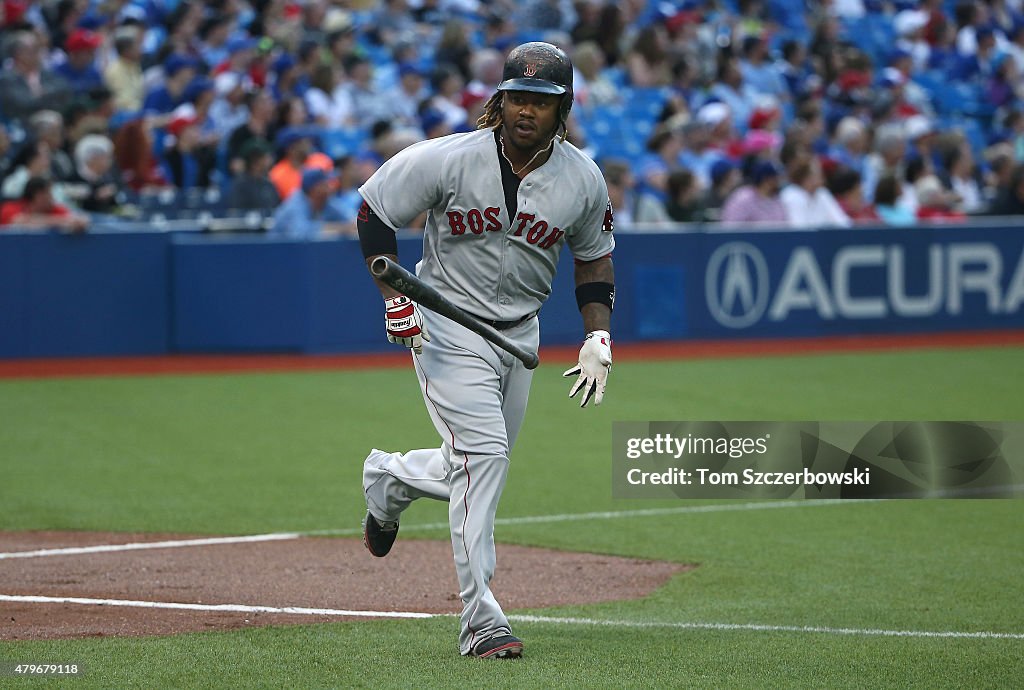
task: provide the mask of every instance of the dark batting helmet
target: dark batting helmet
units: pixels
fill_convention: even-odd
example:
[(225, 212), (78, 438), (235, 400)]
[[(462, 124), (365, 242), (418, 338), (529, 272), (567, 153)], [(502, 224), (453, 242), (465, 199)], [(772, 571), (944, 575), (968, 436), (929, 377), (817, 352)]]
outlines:
[(501, 82), (497, 87), (497, 91), (526, 91), (562, 95), (559, 111), (560, 122), (564, 125), (573, 102), (573, 69), (570, 60), (564, 51), (554, 45), (544, 42), (530, 42), (521, 45), (512, 50), (506, 59)]

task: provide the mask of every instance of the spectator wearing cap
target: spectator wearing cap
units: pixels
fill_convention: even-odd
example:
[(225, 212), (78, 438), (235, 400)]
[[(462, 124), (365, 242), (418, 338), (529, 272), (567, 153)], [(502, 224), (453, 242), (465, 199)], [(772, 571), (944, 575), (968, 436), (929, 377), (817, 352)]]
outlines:
[(743, 180), (740, 170), (735, 164), (725, 158), (717, 161), (711, 166), (710, 175), (710, 184), (706, 189), (702, 203), (703, 211), (703, 221), (716, 222), (721, 220), (722, 209), (729, 196), (742, 184)]
[(275, 117), (275, 105), (271, 91), (267, 88), (263, 88), (246, 95), (246, 100), (248, 119), (231, 132), (227, 145), (227, 155), (229, 163), (229, 168), (232, 174), (240, 174), (244, 166), (242, 159), (242, 148), (250, 139), (259, 139), (270, 141), (272, 134), (272, 127)]
[(390, 115), (399, 124), (408, 127), (420, 127), (420, 105), (428, 95), (425, 85), (424, 75), (421, 70), (411, 63), (405, 63), (398, 66), (399, 82), (386, 93), (386, 100), (390, 105), (391, 111)]
[(215, 166), (215, 155), (211, 149), (202, 145), (201, 124), (197, 117), (188, 115), (175, 118), (167, 125), (167, 132), (174, 137), (174, 143), (165, 154), (165, 160), (171, 182), (179, 189), (204, 188), (210, 187), (212, 182), (211, 175)]
[(874, 117), (876, 122), (883, 120), (901, 120), (912, 115), (920, 113), (916, 107), (907, 100), (906, 89), (910, 79), (902, 72), (894, 67), (886, 67), (882, 72), (879, 86), (881, 90), (876, 92), (874, 106), (876, 110)]
[(248, 92), (251, 88), (251, 81), (248, 76), (235, 72), (224, 72), (213, 78), (214, 100), (210, 106), (208, 116), (213, 130), (217, 136), (218, 140), (227, 140), (231, 133), (248, 121), (250, 115), (246, 97)]
[(82, 93), (103, 85), (103, 79), (96, 65), (96, 58), (97, 50), (103, 45), (103, 38), (100, 34), (84, 29), (76, 29), (70, 35), (65, 43), (66, 61), (56, 68), (55, 72), (65, 79), (76, 92)]
[(760, 36), (747, 36), (743, 42), (743, 55), (740, 66), (743, 82), (751, 91), (761, 96), (767, 96), (775, 99), (780, 102), (787, 102), (790, 97), (790, 91), (776, 64), (769, 59), (769, 48), (767, 40)]
[(344, 74), (331, 62), (322, 62), (314, 68), (310, 81), (310, 87), (305, 91), (304, 99), (309, 115), (316, 124), (333, 129), (352, 126), (354, 122), (354, 108), (348, 93), (344, 87)]
[(232, 180), (227, 196), (228, 208), (244, 210), (271, 211), (279, 205), (281, 200), (276, 188), (267, 177), (273, 162), (272, 148), (267, 141), (253, 138), (246, 142), (240, 153), (244, 166), (243, 171)]
[(820, 163), (815, 157), (793, 166), (790, 175), (790, 182), (781, 190), (780, 197), (785, 207), (789, 227), (800, 229), (807, 229), (849, 227), (852, 221), (841, 208), (831, 193), (824, 185), (824, 178)]
[(280, 205), (274, 215), (273, 223), (269, 232), (270, 236), (294, 239), (313, 239), (329, 235), (354, 235), (355, 229), (354, 219), (341, 206), (337, 201), (334, 188), (335, 178), (333, 174), (318, 168), (305, 169), (301, 175), (301, 189)]
[(235, 73), (239, 75), (250, 75), (253, 64), (256, 59), (256, 50), (259, 44), (259, 40), (243, 35), (232, 37), (226, 44), (227, 57), (212, 70), (213, 75), (218, 75), (226, 73)]
[(114, 96), (114, 105), (117, 110), (134, 112), (142, 108), (144, 93), (144, 83), (141, 65), (141, 34), (137, 27), (120, 27), (114, 34), (114, 45), (116, 57), (108, 63), (103, 73), (104, 84), (110, 89)]
[(328, 59), (338, 65), (344, 65), (347, 58), (357, 51), (355, 26), (351, 14), (339, 8), (334, 8), (328, 13), (337, 19), (329, 20), (326, 27), (328, 31), (326, 45), (329, 54)]
[(18, 32), (7, 43), (11, 60), (10, 67), (0, 72), (0, 116), (8, 120), (23, 120), (33, 113), (43, 109), (61, 110), (70, 102), (73, 92), (65, 79), (43, 66), (43, 49), (38, 38), (31, 32)]
[(282, 52), (272, 61), (271, 66), (272, 80), (271, 85), (276, 102), (280, 102), (288, 98), (301, 95), (300, 81), (302, 76), (301, 69), (294, 56), (287, 52)]
[(907, 112), (906, 117), (916, 113), (930, 117), (934, 117), (934, 110), (929, 92), (912, 80), (913, 72), (913, 61), (909, 52), (899, 49), (895, 49), (890, 58), (890, 66), (883, 71), (884, 78), (894, 82), (898, 80), (902, 85), (900, 89), (903, 102), (911, 107), (914, 112)]
[(973, 53), (966, 55), (961, 55), (960, 67), (956, 76), (963, 81), (975, 81), (982, 85), (994, 75), (996, 69), (1002, 62), (1006, 54), (999, 50), (997, 45), (996, 36), (992, 28), (986, 26), (976, 29), (976, 48)]
[(185, 91), (196, 75), (198, 66), (194, 59), (174, 53), (164, 62), (165, 83), (150, 92), (145, 97), (143, 104), (143, 110), (148, 114), (168, 114), (185, 102)]
[(281, 155), (279, 160), (270, 170), (269, 177), (275, 186), (281, 199), (286, 200), (292, 196), (302, 185), (302, 172), (308, 157), (313, 150), (312, 133), (302, 128), (287, 128), (278, 133), (276, 140), (276, 146)]
[(786, 225), (788, 221), (787, 209), (779, 197), (782, 184), (782, 168), (777, 164), (766, 160), (755, 164), (751, 177), (751, 184), (740, 186), (727, 198), (722, 209), (721, 219), (722, 223), (735, 224), (766, 224), (780, 226)]
[[(714, 164), (726, 158), (723, 152), (711, 146), (711, 138), (712, 128), (719, 125), (712, 125), (708, 123), (707, 110), (708, 106), (704, 106), (698, 113), (698, 118), (682, 126), (681, 131), (683, 145), (678, 157), (678, 165), (683, 169), (691, 170), (697, 177), (699, 182), (703, 188), (709, 188), (711, 180), (711, 171)], [(710, 104), (715, 111), (715, 117), (722, 116), (722, 123), (728, 116), (728, 108), (722, 104)], [(705, 116), (701, 117), (700, 112), (704, 112)]]
[(186, 89), (183, 95), (184, 103), (174, 110), (172, 114), (174, 118), (181, 117), (191, 117), (197, 120), (200, 128), (200, 145), (215, 147), (219, 141), (220, 135), (210, 114), (216, 95), (214, 82), (206, 76), (200, 75), (193, 79)]
[(88, 228), (89, 220), (87, 216), (71, 212), (68, 208), (55, 200), (52, 189), (52, 182), (44, 177), (32, 177), (26, 183), (19, 199), (5, 202), (0, 208), (0, 226), (13, 226), (27, 228), (46, 229), (50, 228), (73, 232), (83, 232)]
[(418, 129), (422, 131), (426, 139), (432, 139), (442, 137), (454, 132), (442, 113), (426, 104), (422, 109), (418, 122)]
[(80, 209), (92, 213), (113, 214), (124, 200), (122, 179), (113, 164), (113, 143), (107, 136), (91, 134), (82, 138), (75, 146), (74, 153), (76, 174), (68, 188), (68, 193)]

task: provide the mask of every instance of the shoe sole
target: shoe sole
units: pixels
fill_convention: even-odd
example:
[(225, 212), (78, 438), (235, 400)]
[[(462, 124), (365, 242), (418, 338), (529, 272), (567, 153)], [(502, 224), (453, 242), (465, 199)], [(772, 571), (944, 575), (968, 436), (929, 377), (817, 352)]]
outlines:
[(523, 651), (523, 644), (520, 642), (513, 642), (501, 646), (478, 655), (477, 658), (485, 659), (486, 658), (499, 658), (504, 659), (521, 658)]
[(391, 549), (389, 548), (382, 554), (377, 553), (371, 548), (368, 533), (368, 527), (369, 517), (368, 515), (363, 524), (363, 542), (364, 546), (372, 556), (380, 558), (387, 556)]

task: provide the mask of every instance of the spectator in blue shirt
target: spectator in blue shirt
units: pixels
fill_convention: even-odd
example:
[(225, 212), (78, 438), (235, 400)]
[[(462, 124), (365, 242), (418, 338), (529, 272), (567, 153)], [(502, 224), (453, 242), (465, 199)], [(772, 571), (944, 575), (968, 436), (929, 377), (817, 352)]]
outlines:
[(769, 47), (767, 41), (759, 36), (749, 36), (744, 39), (743, 46), (743, 61), (739, 64), (744, 84), (751, 90), (757, 94), (771, 96), (781, 101), (789, 100), (789, 87), (783, 78), (778, 68), (769, 58)]
[(164, 64), (164, 70), (166, 79), (164, 85), (148, 93), (144, 99), (143, 109), (146, 113), (157, 114), (168, 114), (185, 101), (185, 91), (196, 75), (198, 64), (191, 58), (179, 55), (171, 55)]
[(96, 52), (104, 41), (100, 35), (86, 29), (76, 29), (69, 37), (65, 45), (67, 57), (66, 61), (54, 70), (67, 81), (76, 92), (83, 93), (103, 85), (103, 79), (95, 64)]
[(272, 226), (268, 234), (275, 237), (295, 239), (312, 239), (328, 235), (345, 235), (354, 236), (355, 232), (354, 218), (339, 205), (334, 195), (335, 176), (319, 168), (303, 170), (301, 193), (292, 194), (275, 212)]

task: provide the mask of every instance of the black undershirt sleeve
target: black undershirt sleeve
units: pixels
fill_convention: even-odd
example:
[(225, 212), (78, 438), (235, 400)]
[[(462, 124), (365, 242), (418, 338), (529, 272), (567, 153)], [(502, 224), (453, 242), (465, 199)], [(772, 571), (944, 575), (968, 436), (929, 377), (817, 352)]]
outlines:
[(370, 208), (364, 200), (357, 215), (357, 229), (362, 251), (365, 258), (381, 255), (397, 255), (397, 240), (395, 231), (385, 224)]

